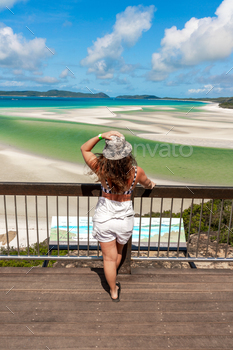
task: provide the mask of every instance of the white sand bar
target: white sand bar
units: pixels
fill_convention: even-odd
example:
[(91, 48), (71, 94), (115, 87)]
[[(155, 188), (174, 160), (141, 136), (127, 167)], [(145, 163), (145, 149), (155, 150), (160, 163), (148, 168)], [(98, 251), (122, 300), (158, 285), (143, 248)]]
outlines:
[[(101, 107), (85, 109), (74, 109), (44, 108), (1, 108), (1, 115), (57, 120), (70, 121), (78, 123), (85, 123), (97, 125), (105, 125), (109, 127), (118, 128), (121, 133), (131, 130), (138, 136), (144, 138), (164, 142), (206, 147), (229, 148), (233, 148), (233, 110), (220, 108), (217, 103), (208, 103), (206, 106), (194, 107), (201, 112), (195, 112), (191, 109), (190, 112), (164, 111), (165, 106), (144, 106), (147, 107), (154, 107), (160, 111), (151, 111), (147, 112), (142, 110), (143, 105), (139, 106), (105, 107)], [(131, 111), (131, 114), (121, 114), (121, 111)]]

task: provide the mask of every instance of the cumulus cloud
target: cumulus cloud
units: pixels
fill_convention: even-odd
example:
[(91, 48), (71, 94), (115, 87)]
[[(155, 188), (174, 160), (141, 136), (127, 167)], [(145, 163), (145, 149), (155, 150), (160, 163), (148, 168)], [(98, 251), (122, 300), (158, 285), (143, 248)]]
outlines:
[(45, 43), (46, 39), (40, 38), (35, 38), (31, 40), (27, 41), (21, 34), (14, 33), (11, 27), (7, 27), (2, 24), (0, 26), (0, 67), (5, 68), (21, 69), (30, 70), (35, 70), (41, 65), (41, 61), (47, 57), (51, 56), (51, 53), (47, 49)]
[(15, 81), (7, 81), (3, 82), (0, 82), (0, 86), (4, 86), (8, 87), (13, 86), (23, 86), (24, 84), (23, 82)]
[(199, 76), (197, 80), (200, 83), (206, 83), (207, 81), (211, 83), (215, 86), (217, 85), (221, 85), (221, 87), (230, 87), (232, 86), (233, 78), (233, 74), (229, 74), (223, 73), (222, 74), (210, 75), (207, 77), (203, 76)]
[(24, 72), (20, 69), (15, 69), (14, 71), (13, 69), (13, 74), (18, 75), (22, 75), (23, 73)]
[(93, 44), (93, 46), (87, 49), (88, 55), (80, 62), (82, 66), (88, 67), (88, 73), (92, 73), (96, 74), (97, 78), (104, 79), (109, 79), (113, 77), (115, 68), (122, 65), (122, 59), (121, 55), (125, 48), (129, 48), (135, 45), (141, 36), (143, 32), (147, 31), (151, 28), (151, 23), (155, 9), (153, 5), (146, 7), (140, 6), (128, 6), (125, 11), (116, 15), (116, 21), (113, 27), (113, 31), (109, 34), (97, 39)]
[(201, 88), (197, 89), (189, 89), (188, 92), (192, 94), (201, 93), (206, 92), (204, 93), (208, 94), (208, 92), (213, 91), (213, 88), (215, 92), (219, 92), (223, 90), (221, 87), (216, 87), (210, 84), (207, 85), (205, 85), (204, 88), (200, 89)]
[(14, 4), (18, 2), (25, 2), (28, 0), (0, 0), (0, 10), (4, 9), (5, 7), (6, 9), (6, 6), (9, 8), (13, 7)]
[(159, 81), (163, 80), (172, 72), (180, 68), (189, 67), (205, 62), (212, 62), (229, 57), (233, 50), (233, 0), (224, 0), (217, 9), (215, 13), (216, 17), (206, 17), (199, 19), (193, 17), (187, 22), (182, 30), (178, 30), (176, 26), (166, 29), (164, 37), (161, 42), (161, 47), (160, 52), (153, 53), (152, 58), (152, 70), (148, 76), (149, 80)]
[(39, 83), (48, 84), (54, 84), (60, 81), (56, 78), (55, 77), (45, 76), (46, 77), (37, 78), (33, 80)]
[(74, 76), (67, 68), (63, 70), (59, 76), (59, 77), (64, 79), (65, 78), (68, 76), (72, 76), (70, 77), (74, 78)]
[(125, 85), (129, 84), (129, 83), (128, 79), (124, 77), (125, 78), (121, 78), (118, 77), (114, 78), (114, 82), (115, 82), (119, 85)]

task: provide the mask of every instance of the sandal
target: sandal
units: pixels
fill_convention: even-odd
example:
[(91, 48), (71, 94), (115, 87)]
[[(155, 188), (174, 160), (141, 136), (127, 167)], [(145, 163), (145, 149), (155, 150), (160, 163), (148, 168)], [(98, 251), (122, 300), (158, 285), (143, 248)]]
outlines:
[(118, 282), (117, 281), (116, 286), (118, 286), (118, 297), (115, 299), (111, 297), (112, 301), (115, 302), (119, 302), (120, 301), (120, 297), (121, 287), (120, 282)]

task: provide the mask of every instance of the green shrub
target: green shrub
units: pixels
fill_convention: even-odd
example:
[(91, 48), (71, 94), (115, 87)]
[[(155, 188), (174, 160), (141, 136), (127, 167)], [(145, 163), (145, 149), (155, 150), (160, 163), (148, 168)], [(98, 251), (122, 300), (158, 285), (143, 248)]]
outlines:
[[(212, 210), (212, 216), (210, 228), (210, 231), (214, 231), (218, 233), (220, 215), (221, 207), (221, 199), (215, 199), (213, 202), (213, 209), (211, 209), (212, 201), (209, 201), (203, 204), (202, 216), (201, 221), (200, 231), (208, 233), (210, 215)], [(219, 238), (219, 243), (227, 243), (229, 222), (230, 220), (231, 207), (232, 203), (231, 200), (224, 200), (223, 207)], [(198, 233), (199, 229), (201, 210), (201, 204), (193, 204), (192, 216), (191, 220), (190, 231), (190, 235), (193, 234)], [(185, 209), (182, 214), (183, 221), (184, 225), (186, 240), (188, 237), (189, 224), (191, 209), (191, 204), (189, 208)], [(229, 244), (233, 245), (233, 230), (230, 228), (229, 237)], [(162, 217), (170, 217), (170, 209), (162, 212)], [(152, 212), (152, 217), (160, 217), (160, 212)], [(178, 213), (172, 213), (172, 217), (180, 218), (180, 212)], [(213, 240), (217, 239), (217, 235), (212, 235), (211, 238)], [(145, 217), (149, 217), (151, 213), (148, 213), (143, 216)]]
[[(45, 260), (17, 260), (11, 259), (13, 260), (7, 260), (3, 259), (1, 260), (0, 261), (0, 267), (12, 266), (15, 267), (23, 267), (42, 266), (44, 261)], [(47, 255), (48, 250), (47, 243), (43, 242), (39, 244), (39, 249), (40, 255)], [(38, 255), (37, 243), (36, 243), (29, 246), (29, 255)], [(16, 248), (12, 247), (10, 247), (9, 251), (9, 255), (18, 255), (18, 252)], [(19, 255), (24, 256), (24, 255), (28, 255), (27, 247), (25, 248), (20, 248), (19, 251)], [(8, 251), (6, 247), (1, 247), (0, 252), (1, 255), (7, 255)], [(56, 260), (49, 260), (48, 267), (52, 267)], [(65, 255), (69, 252), (66, 250), (60, 250), (60, 255)], [(58, 251), (56, 250), (52, 250), (50, 255), (58, 255)]]

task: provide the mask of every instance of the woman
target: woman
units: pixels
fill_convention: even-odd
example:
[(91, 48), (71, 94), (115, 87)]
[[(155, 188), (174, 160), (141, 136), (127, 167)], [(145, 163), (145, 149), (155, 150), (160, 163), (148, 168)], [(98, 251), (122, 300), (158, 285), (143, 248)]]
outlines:
[[(93, 218), (93, 237), (97, 239), (100, 243), (104, 264), (104, 270), (105, 276), (110, 288), (110, 294), (111, 298), (114, 302), (118, 302), (121, 288), (120, 283), (116, 283), (117, 268), (118, 268), (122, 258), (122, 251), (124, 246), (132, 235), (134, 224), (134, 211), (131, 198), (131, 194), (138, 182), (145, 188), (152, 189), (155, 185), (154, 181), (149, 180), (142, 168), (138, 167), (135, 158), (131, 153), (132, 149), (132, 145), (125, 140), (124, 135), (116, 131), (109, 131), (94, 137), (89, 140), (81, 146), (81, 150), (84, 160), (91, 169), (91, 173), (95, 173), (98, 177), (97, 181), (101, 181), (102, 195), (98, 201)], [(105, 146), (102, 153), (92, 153), (91, 151), (100, 139), (105, 139)]]

